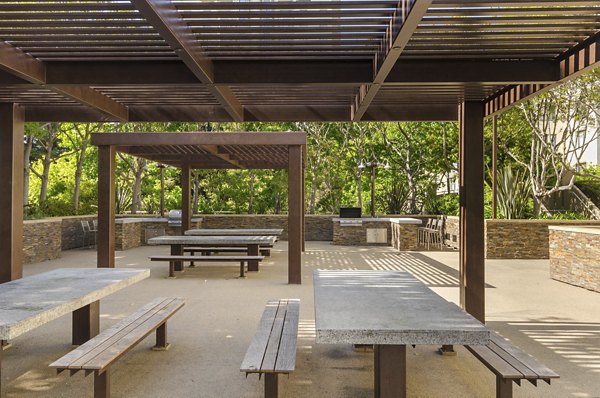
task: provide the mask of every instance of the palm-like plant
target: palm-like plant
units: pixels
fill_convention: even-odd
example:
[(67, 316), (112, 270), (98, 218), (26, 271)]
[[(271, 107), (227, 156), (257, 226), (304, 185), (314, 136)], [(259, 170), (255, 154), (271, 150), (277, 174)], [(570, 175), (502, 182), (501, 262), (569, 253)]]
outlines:
[(507, 219), (517, 219), (524, 218), (525, 212), (527, 208), (528, 201), (531, 195), (531, 182), (527, 174), (518, 170), (515, 172), (510, 166), (506, 166), (505, 168), (499, 171), (497, 181), (498, 185), (497, 192), (497, 200), (498, 208), (502, 216)]

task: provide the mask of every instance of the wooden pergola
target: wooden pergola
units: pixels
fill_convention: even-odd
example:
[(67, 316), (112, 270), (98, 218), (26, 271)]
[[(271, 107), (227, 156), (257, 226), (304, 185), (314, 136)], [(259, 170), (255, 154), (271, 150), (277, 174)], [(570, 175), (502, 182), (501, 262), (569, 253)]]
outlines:
[(301, 254), (304, 249), (304, 161), (307, 134), (296, 132), (248, 133), (98, 133), (92, 135), (92, 144), (97, 145), (99, 170), (98, 187), (98, 212), (97, 267), (115, 267), (115, 157), (116, 151), (181, 168), (182, 208), (182, 233), (190, 228), (192, 215), (191, 208), (191, 169), (288, 169), (288, 284), (301, 284)]
[(22, 225), (23, 121), (399, 121), (403, 120), (456, 121), (460, 122), (461, 296), (466, 310), (484, 321), (483, 121), (524, 100), (600, 65), (600, 6), (597, 0), (514, 0), (494, 1), (466, 0), (335, 0), (254, 2), (159, 0), (74, 0), (8, 1), (0, 3), (0, 128), (0, 167), (5, 177), (0, 183), (1, 239), (9, 243), (0, 248), (0, 282), (21, 277)]

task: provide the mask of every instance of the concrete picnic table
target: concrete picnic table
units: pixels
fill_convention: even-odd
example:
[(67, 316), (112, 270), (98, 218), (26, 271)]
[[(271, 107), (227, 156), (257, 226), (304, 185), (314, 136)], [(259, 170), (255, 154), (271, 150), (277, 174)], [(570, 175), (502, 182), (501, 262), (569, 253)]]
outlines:
[(407, 272), (362, 270), (336, 271), (317, 270), (314, 274), (316, 337), (316, 343), (337, 344), (343, 343), (374, 345), (375, 355), (374, 377), (375, 397), (406, 397), (406, 345), (454, 345), (489, 344), (490, 332), (483, 324), (454, 304), (445, 300)]
[[(111, 294), (150, 276), (150, 269), (80, 268), (61, 268), (55, 270), (0, 284), (0, 340), (9, 340), (66, 314), (72, 313), (72, 345), (80, 345), (99, 333), (99, 300)], [(0, 348), (0, 370), (2, 352)]]
[[(248, 256), (258, 256), (260, 247), (270, 247), (274, 245), (277, 238), (274, 236), (199, 236), (185, 235), (183, 236), (163, 236), (152, 238), (147, 241), (149, 245), (171, 245), (171, 255), (183, 255), (183, 251), (184, 247), (195, 246), (213, 246), (217, 247), (240, 246), (246, 246)], [(248, 261), (248, 271), (258, 271), (258, 261)], [(183, 271), (183, 265), (181, 261), (175, 261), (175, 271)]]

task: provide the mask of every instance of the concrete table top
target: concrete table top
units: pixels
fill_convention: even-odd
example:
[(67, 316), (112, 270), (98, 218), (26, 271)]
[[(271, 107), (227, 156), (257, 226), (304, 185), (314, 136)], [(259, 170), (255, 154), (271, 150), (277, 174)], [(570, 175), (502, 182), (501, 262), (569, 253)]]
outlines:
[(316, 331), (316, 343), (337, 343), (391, 345), (425, 344), (440, 345), (488, 344), (490, 332), (484, 325), (454, 304), (445, 300), (407, 272), (361, 270), (339, 271), (316, 270), (314, 276)]
[(412, 218), (404, 218), (374, 217), (376, 218), (368, 217), (364, 217), (362, 218), (333, 218), (332, 220), (333, 222), (348, 223), (376, 222), (389, 222), (399, 224), (412, 224), (421, 225), (422, 221), (418, 219)]
[(0, 339), (9, 340), (59, 317), (72, 312), (150, 276), (149, 269), (82, 268), (62, 268), (0, 284)]
[(278, 236), (283, 233), (283, 229), (205, 229), (193, 229), (185, 231), (184, 235), (201, 236)]
[(246, 245), (250, 244), (267, 245), (274, 245), (276, 241), (276, 236), (160, 236), (148, 240), (148, 244), (153, 245), (189, 245), (200, 244), (223, 245)]

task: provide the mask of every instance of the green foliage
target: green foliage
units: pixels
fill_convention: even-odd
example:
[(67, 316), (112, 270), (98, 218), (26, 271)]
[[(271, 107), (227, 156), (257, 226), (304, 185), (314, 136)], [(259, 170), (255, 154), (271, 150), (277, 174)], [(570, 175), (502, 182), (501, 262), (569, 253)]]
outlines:
[(526, 173), (519, 170), (514, 171), (511, 166), (506, 166), (498, 171), (497, 180), (498, 185), (497, 190), (497, 206), (501, 217), (508, 219), (520, 219), (524, 218), (527, 211), (529, 199), (531, 195), (531, 183)]
[(600, 178), (593, 176), (600, 176), (600, 166), (596, 166), (594, 167), (590, 167), (586, 170), (589, 175), (581, 176), (577, 177), (576, 184), (579, 189), (597, 206), (600, 206)]
[(539, 219), (562, 220), (589, 220), (589, 217), (583, 213), (575, 212), (555, 212), (550, 215), (550, 216), (542, 214), (538, 217)]

